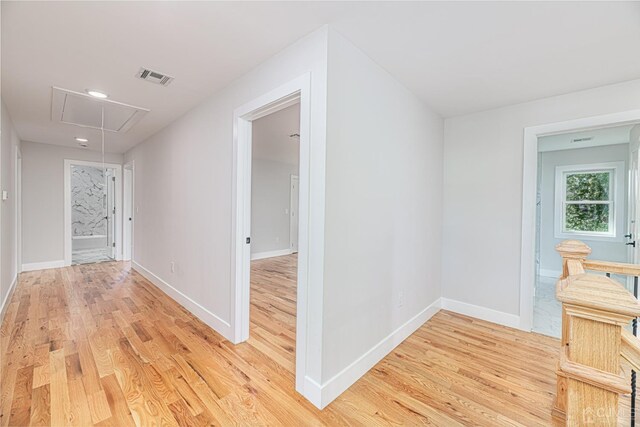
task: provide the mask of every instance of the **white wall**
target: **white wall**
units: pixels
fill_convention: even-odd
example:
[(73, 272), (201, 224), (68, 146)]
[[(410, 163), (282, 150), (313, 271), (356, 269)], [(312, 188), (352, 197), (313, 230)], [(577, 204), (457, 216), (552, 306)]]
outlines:
[[(232, 187), (234, 169), (233, 148), (233, 114), (235, 109), (306, 73), (311, 75), (310, 106), (311, 127), (310, 142), (312, 160), (324, 156), (326, 104), (326, 28), (321, 28), (265, 62), (127, 153), (126, 161), (135, 161), (134, 231), (135, 251), (134, 266), (225, 337), (232, 339), (234, 332), (232, 323), (234, 297), (232, 281)], [(319, 382), (319, 344), (308, 344), (307, 376)], [(321, 318), (310, 312), (308, 327), (310, 331), (319, 330)], [(319, 338), (310, 332), (308, 340)], [(312, 179), (311, 186), (319, 185)]]
[[(309, 287), (310, 302), (320, 299), (325, 308), (319, 313), (309, 309), (307, 355), (307, 383), (313, 383), (321, 396), (312, 400), (323, 407), (436, 311), (440, 294), (443, 121), (375, 63), (332, 30), (323, 28), (283, 51), (126, 154), (126, 161), (135, 160), (135, 266), (227, 338), (232, 335), (231, 243), (232, 115), (234, 109), (311, 69), (311, 155), (315, 157), (327, 131), (326, 199), (324, 285)], [(330, 89), (327, 89), (327, 30), (330, 34)], [(325, 114), (331, 118), (325, 129)]]
[(252, 162), (251, 249), (252, 256), (263, 256), (270, 252), (280, 252), (290, 250), (290, 176), (298, 174), (298, 166), (266, 159), (253, 158)]
[(16, 156), (20, 149), (20, 141), (4, 103), (0, 99), (0, 137), (1, 141), (0, 156), (0, 190), (8, 191), (8, 199), (0, 202), (0, 313), (4, 313), (5, 303), (12, 286), (15, 284), (18, 271), (17, 266), (18, 259), (17, 252), (18, 241), (17, 230), (17, 203), (16, 184), (17, 180), (16, 163)]
[[(628, 143), (604, 146), (568, 150), (541, 152), (541, 211), (540, 234), (540, 264), (541, 274), (545, 272), (553, 272), (553, 277), (557, 277), (563, 268), (561, 259), (554, 246), (564, 239), (554, 238), (555, 192), (555, 171), (557, 166), (588, 164), (619, 161), (625, 162), (625, 178), (628, 165)], [(595, 259), (622, 262), (627, 262), (627, 247), (622, 236), (626, 231), (627, 222), (617, 225), (619, 241), (613, 242), (600, 241), (583, 237), (578, 237), (592, 248), (591, 257)], [(625, 180), (617, 185), (624, 187), (622, 194), (627, 195), (627, 184)], [(616, 207), (624, 211), (624, 218), (626, 218), (626, 204)]]
[[(22, 223), (23, 235), (22, 248), (23, 252), (22, 261), (23, 265), (39, 263), (52, 263), (64, 261), (64, 159), (100, 162), (102, 158), (101, 152), (23, 141), (21, 146), (22, 156)], [(108, 154), (104, 157), (106, 162), (111, 163), (122, 164), (123, 154)]]
[(343, 37), (331, 30), (329, 42), (325, 248), (322, 376), (328, 401), (349, 385), (436, 311), (432, 304), (436, 304), (441, 294), (441, 248), (443, 136), (443, 120), (425, 106), (401, 84)]
[(443, 262), (443, 297), (473, 305), (477, 316), (497, 315), (493, 319), (499, 321), (519, 316), (519, 308), (522, 196), (523, 132), (526, 127), (636, 109), (640, 109), (640, 80), (627, 82), (453, 118), (445, 119)]

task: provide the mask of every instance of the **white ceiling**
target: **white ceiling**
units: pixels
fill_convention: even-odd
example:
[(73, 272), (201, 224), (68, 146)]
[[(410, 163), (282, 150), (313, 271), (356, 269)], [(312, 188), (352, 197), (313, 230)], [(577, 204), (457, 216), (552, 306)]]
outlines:
[[(51, 85), (77, 91), (91, 88), (106, 91), (112, 99), (152, 110), (134, 128), (122, 135), (107, 135), (109, 151), (123, 152), (154, 133), (239, 76), (323, 24), (331, 24), (441, 115), (452, 116), (633, 79), (640, 78), (640, 2), (237, 2), (2, 2), (2, 97), (22, 139), (74, 146), (73, 136), (89, 136), (91, 148), (98, 148), (98, 133), (50, 121)], [(133, 78), (141, 65), (177, 78), (166, 88)]]
[(299, 139), (290, 137), (293, 134), (299, 134), (300, 122), (300, 105), (296, 104), (284, 109), (268, 115), (252, 122), (252, 154), (254, 158), (261, 158), (293, 165), (297, 165), (299, 161)]

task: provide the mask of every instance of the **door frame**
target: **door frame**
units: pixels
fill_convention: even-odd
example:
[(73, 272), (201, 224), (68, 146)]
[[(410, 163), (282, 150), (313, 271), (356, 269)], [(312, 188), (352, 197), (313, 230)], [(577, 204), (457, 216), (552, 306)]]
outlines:
[(233, 294), (233, 301), (231, 309), (231, 329), (234, 345), (249, 339), (250, 289), (250, 245), (245, 242), (251, 235), (251, 153), (252, 121), (300, 102), (299, 207), (299, 244), (297, 282), (295, 384), (296, 390), (312, 402), (318, 401), (306, 372), (313, 356), (306, 348), (319, 348), (321, 336), (308, 333), (310, 313), (322, 313), (322, 299), (308, 299), (309, 292), (317, 293), (322, 284), (322, 274), (324, 238), (324, 156), (319, 155), (324, 151), (324, 141), (318, 140), (316, 146), (311, 146), (311, 73), (305, 74), (245, 104), (234, 111), (233, 122), (233, 162), (234, 168), (232, 187), (232, 228), (231, 251), (232, 256), (231, 275)]
[[(289, 217), (290, 226), (289, 235), (289, 248), (292, 253), (297, 253), (299, 244), (296, 244), (295, 251), (294, 250), (294, 241), (292, 237), (293, 233), (294, 227), (299, 227), (299, 189), (300, 188), (299, 181), (299, 175), (291, 174), (290, 177), (290, 194)], [(298, 215), (294, 221), (292, 218), (292, 214), (294, 205), (293, 198), (293, 181), (296, 180), (298, 185), (298, 205), (296, 211)], [(295, 235), (299, 235), (299, 228), (297, 234)]]
[[(135, 176), (135, 171), (134, 160), (123, 165), (123, 208), (122, 212), (123, 236), (122, 240), (123, 244), (122, 257), (123, 261), (129, 261), (133, 259), (134, 243), (134, 204), (134, 196), (135, 192), (134, 188)], [(131, 217), (131, 221), (127, 220)]]
[(612, 126), (616, 126), (640, 122), (640, 109), (588, 117), (577, 119), (528, 127), (524, 128), (523, 149), (523, 180), (521, 236), (520, 287), (520, 316), (519, 329), (531, 332), (533, 325), (535, 273), (536, 237), (536, 212), (538, 160), (538, 137), (575, 131)]
[(16, 238), (16, 260), (17, 264), (16, 269), (17, 273), (22, 273), (22, 154), (19, 146), (16, 151), (16, 175), (15, 183), (16, 205), (16, 222), (15, 226), (17, 231)]
[[(640, 232), (640, 182), (638, 181), (640, 178), (640, 142), (637, 141), (633, 142), (630, 141), (629, 154), (629, 174), (628, 197), (629, 203), (627, 208), (627, 225), (634, 221), (632, 240), (636, 243), (635, 247), (628, 246), (629, 263), (640, 263), (640, 240), (639, 236)], [(635, 162), (635, 176), (633, 175), (634, 171), (632, 166)]]
[[(70, 266), (72, 262), (72, 226), (71, 203), (71, 166), (89, 166), (102, 168), (103, 163), (70, 159), (64, 159), (64, 266)], [(115, 206), (116, 210), (115, 215), (115, 228), (114, 237), (116, 245), (115, 250), (115, 260), (122, 260), (122, 240), (120, 236), (122, 235), (122, 211), (121, 207), (122, 197), (122, 165), (113, 163), (104, 163), (104, 166), (115, 170)]]

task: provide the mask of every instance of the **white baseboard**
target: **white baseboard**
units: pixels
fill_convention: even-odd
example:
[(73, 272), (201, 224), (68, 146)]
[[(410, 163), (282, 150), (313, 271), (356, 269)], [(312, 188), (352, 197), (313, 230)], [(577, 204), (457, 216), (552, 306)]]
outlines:
[(555, 278), (555, 279), (559, 278), (562, 274), (562, 272), (560, 271), (544, 269), (540, 269), (539, 271), (539, 275), (544, 277)]
[(463, 302), (446, 298), (441, 298), (441, 308), (447, 310), (472, 317), (494, 323), (514, 328), (520, 328), (520, 316), (515, 315)]
[(288, 247), (287, 249), (263, 252), (252, 254), (251, 255), (251, 260), (256, 260), (269, 258), (281, 256), (289, 255), (293, 253)]
[(65, 260), (58, 260), (56, 261), (50, 261), (44, 262), (30, 263), (22, 264), (22, 272), (24, 272), (40, 270), (65, 267)]
[(213, 313), (150, 271), (135, 261), (131, 260), (131, 267), (139, 273), (167, 295), (220, 334), (230, 341), (233, 339), (233, 332), (230, 324)]
[(318, 407), (322, 409), (347, 389), (395, 348), (440, 310), (441, 303), (438, 299), (398, 328), (336, 375), (321, 385), (309, 377), (305, 377), (305, 397)]
[(0, 307), (0, 323), (1, 325), (3, 321), (8, 307), (8, 304), (15, 290), (18, 280), (18, 275), (16, 274), (10, 287)]

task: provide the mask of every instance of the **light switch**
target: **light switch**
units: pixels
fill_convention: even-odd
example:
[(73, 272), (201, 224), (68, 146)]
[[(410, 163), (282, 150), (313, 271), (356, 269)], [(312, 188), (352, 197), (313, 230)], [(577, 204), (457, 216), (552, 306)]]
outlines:
[(8, 199), (8, 191), (6, 190), (2, 190), (2, 201), (4, 201)]

